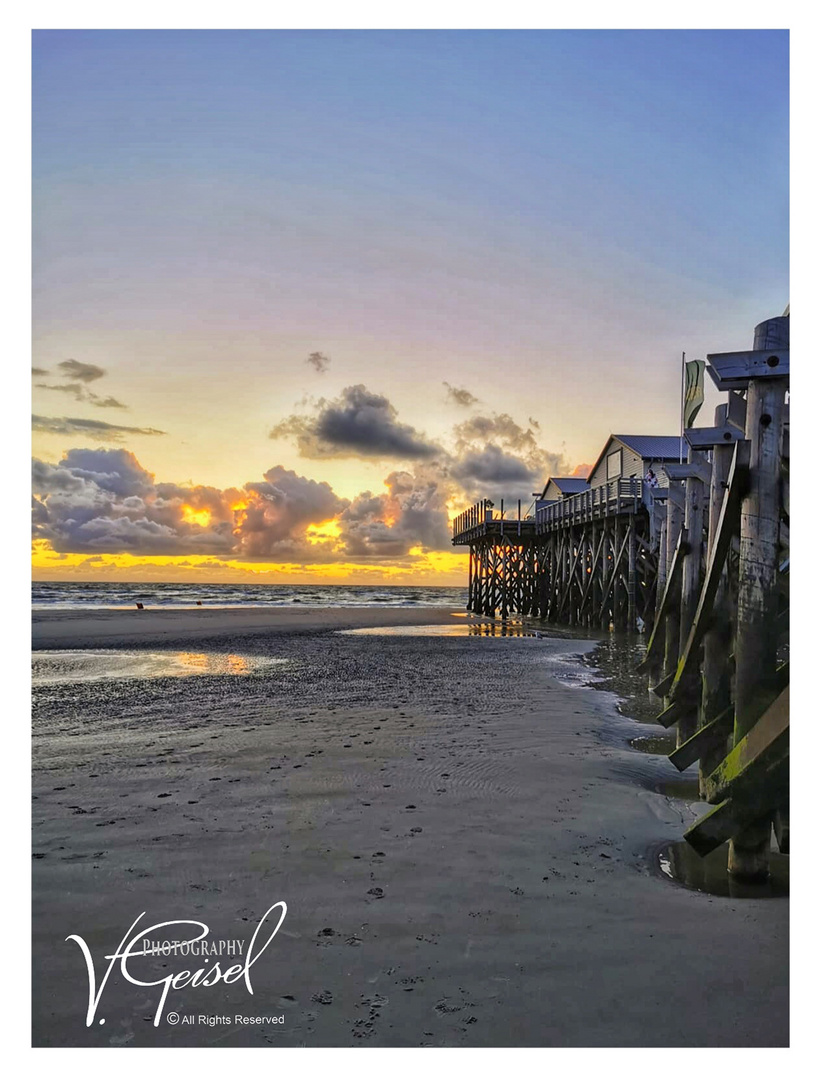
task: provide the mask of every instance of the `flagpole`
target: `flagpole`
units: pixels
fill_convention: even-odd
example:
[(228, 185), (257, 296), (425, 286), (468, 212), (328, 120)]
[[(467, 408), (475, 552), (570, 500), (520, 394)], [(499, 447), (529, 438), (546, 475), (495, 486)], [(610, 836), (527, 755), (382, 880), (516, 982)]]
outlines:
[(683, 461), (684, 421), (685, 397), (686, 370), (685, 368), (685, 353), (683, 350), (681, 365), (681, 393), (680, 416), (680, 448), (679, 455), (680, 465)]

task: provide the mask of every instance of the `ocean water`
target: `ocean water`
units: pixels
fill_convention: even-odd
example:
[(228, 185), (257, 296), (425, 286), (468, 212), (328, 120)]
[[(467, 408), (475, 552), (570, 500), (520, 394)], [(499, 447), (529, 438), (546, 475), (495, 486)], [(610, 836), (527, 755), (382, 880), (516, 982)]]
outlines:
[(32, 605), (34, 609), (132, 608), (139, 602), (146, 607), (185, 608), (197, 606), (198, 602), (204, 607), (286, 607), (297, 605), (308, 607), (405, 607), (449, 606), (455, 610), (464, 609), (467, 601), (467, 588), (399, 585), (393, 586), (325, 586), (254, 584), (56, 582), (34, 581), (32, 585)]

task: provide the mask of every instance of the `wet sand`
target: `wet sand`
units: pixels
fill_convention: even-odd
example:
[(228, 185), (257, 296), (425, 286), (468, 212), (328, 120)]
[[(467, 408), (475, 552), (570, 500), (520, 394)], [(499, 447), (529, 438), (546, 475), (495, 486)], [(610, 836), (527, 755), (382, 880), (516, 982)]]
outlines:
[(463, 622), (462, 614), (455, 615), (452, 608), (407, 607), (359, 608), (299, 608), (270, 606), (253, 608), (176, 608), (79, 610), (34, 610), (32, 617), (32, 643), (34, 649), (77, 648), (107, 648), (122, 645), (155, 645), (178, 641), (184, 644), (196, 641), (288, 633), (301, 633), (369, 627)]
[[(333, 629), (458, 621), (447, 612), (337, 609), (333, 611), (151, 613), (37, 617), (34, 636), (39, 648), (205, 648), (280, 662), (240, 674), (43, 685), (34, 692), (34, 1044), (40, 1046), (779, 1046), (787, 1044), (788, 900), (712, 896), (675, 886), (658, 873), (655, 856), (703, 809), (654, 788), (680, 777), (664, 757), (632, 751), (627, 740), (653, 731), (617, 713), (614, 696), (580, 685), (574, 656), (594, 643), (552, 639), (347, 635)], [(200, 918), (217, 938), (249, 941), (259, 917), (278, 899), (289, 904), (282, 930), (253, 968), (253, 998), (243, 985), (172, 989), (165, 1010), (185, 1015), (282, 1015), (284, 1024), (152, 1026), (159, 990), (130, 985), (112, 973), (97, 1014), (106, 1024), (84, 1027), (87, 988), (84, 961), (68, 933), (83, 935), (97, 960), (116, 946), (140, 911), (152, 922)], [(159, 960), (155, 979), (191, 967), (191, 957)]]

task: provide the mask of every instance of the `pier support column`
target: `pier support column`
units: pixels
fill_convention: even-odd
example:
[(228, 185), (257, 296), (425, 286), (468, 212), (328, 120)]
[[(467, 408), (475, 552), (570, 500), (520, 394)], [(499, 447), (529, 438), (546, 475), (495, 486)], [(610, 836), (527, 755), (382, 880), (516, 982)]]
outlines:
[[(687, 639), (696, 612), (699, 596), (703, 551), (703, 537), (705, 486), (703, 480), (690, 475), (685, 482), (685, 523), (690, 549), (683, 562), (679, 624), (679, 641), (684, 643)], [(694, 734), (697, 726), (699, 689), (698, 676), (694, 675), (678, 690), (678, 699), (684, 704), (684, 711), (677, 724), (677, 741), (678, 747)], [(689, 464), (707, 467), (706, 455), (700, 451), (689, 450)]]
[(472, 612), (473, 604), (473, 547), (470, 543), (469, 548), (469, 566), (468, 589), (468, 595), (467, 610)]
[(613, 550), (612, 571), (615, 575), (612, 590), (612, 622), (616, 630), (621, 624), (620, 608), (621, 604), (621, 584), (620, 565), (618, 559), (621, 541), (621, 535), (620, 516), (615, 516), (613, 527)]
[[(670, 568), (683, 525), (684, 507), (684, 499), (683, 482), (676, 480), (670, 480), (668, 486), (666, 533), (666, 566)], [(678, 609), (672, 604), (671, 609), (665, 620), (665, 642), (663, 676), (666, 677), (675, 671), (678, 662), (680, 621)]]
[[(743, 501), (740, 519), (740, 544), (736, 644), (735, 648), (736, 670), (734, 745), (747, 734), (776, 695), (777, 620), (779, 601), (777, 585), (781, 454), (784, 419), (784, 399), (788, 384), (786, 378), (751, 379), (748, 390), (745, 434), (750, 443), (749, 489)], [(728, 872), (744, 880), (760, 880), (768, 877), (771, 824), (771, 816), (767, 815), (729, 841)]]
[(636, 629), (636, 602), (637, 580), (637, 545), (635, 516), (631, 514), (628, 520), (628, 575), (627, 598), (627, 628), (630, 632)]
[[(727, 594), (727, 565), (723, 570), (713, 606), (711, 624), (704, 636), (702, 674), (702, 685), (699, 722), (700, 728), (715, 719), (729, 707), (731, 702), (731, 670), (726, 658), (733, 652), (731, 647), (732, 627)], [(725, 495), (734, 449), (732, 444), (715, 446), (712, 452), (712, 467), (709, 497), (709, 521), (707, 559), (709, 561)], [(729, 735), (719, 745), (703, 751), (699, 764), (700, 795), (705, 795), (704, 780), (724, 758), (729, 748)]]

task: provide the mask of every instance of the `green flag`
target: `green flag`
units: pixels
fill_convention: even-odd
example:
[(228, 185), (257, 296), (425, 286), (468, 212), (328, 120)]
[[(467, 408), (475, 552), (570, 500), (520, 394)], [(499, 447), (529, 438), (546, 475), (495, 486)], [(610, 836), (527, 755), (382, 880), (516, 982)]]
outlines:
[(685, 363), (684, 423), (685, 428), (691, 427), (704, 401), (704, 382), (705, 360), (694, 360)]

